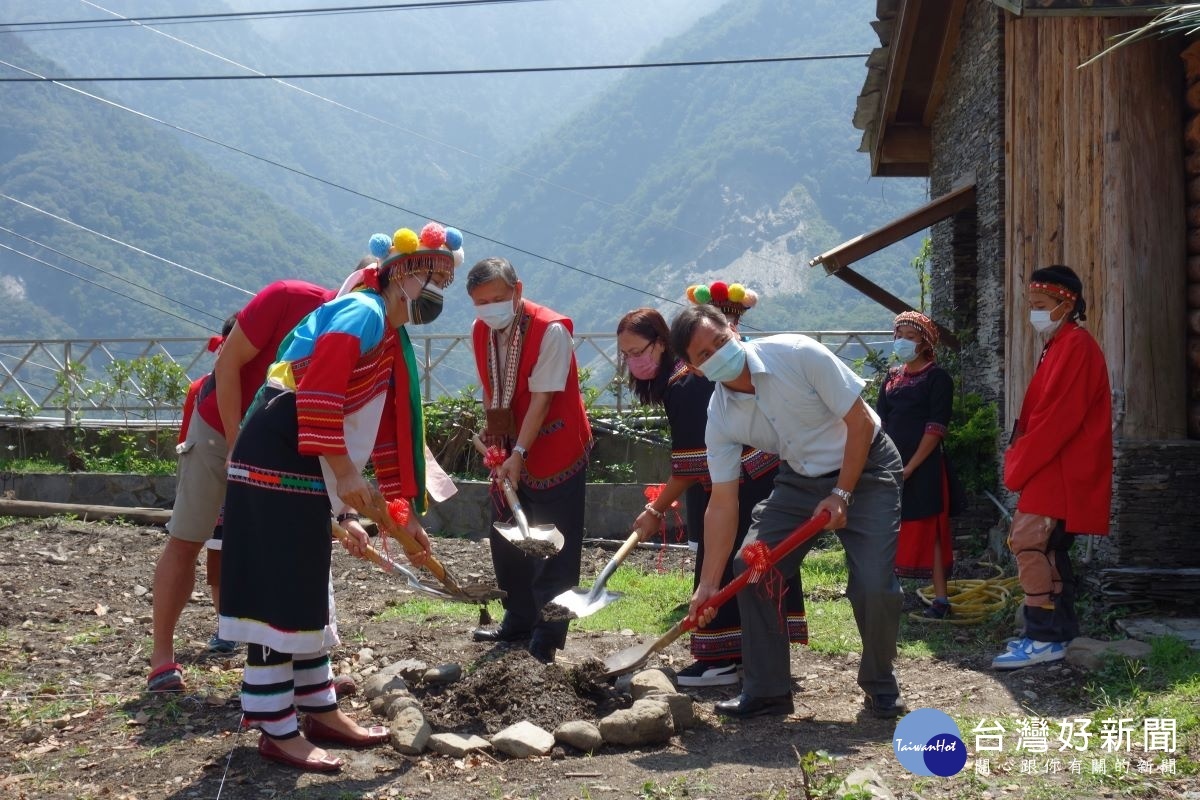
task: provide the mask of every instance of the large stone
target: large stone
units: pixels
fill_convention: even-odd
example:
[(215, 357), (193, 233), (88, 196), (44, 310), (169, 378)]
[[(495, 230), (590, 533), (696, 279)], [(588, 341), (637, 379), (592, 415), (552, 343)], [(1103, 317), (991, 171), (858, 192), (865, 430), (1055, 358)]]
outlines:
[(637, 746), (664, 742), (670, 739), (674, 732), (673, 722), (669, 706), (664, 702), (656, 699), (646, 698), (635, 701), (631, 708), (617, 711), (601, 720), (599, 726), (601, 734), (605, 742), (618, 745)]
[(420, 708), (420, 704), (418, 700), (406, 691), (393, 691), (381, 695), (370, 700), (370, 708), (373, 715), (385, 719), (389, 719), (405, 708), (413, 707)]
[(418, 755), (425, 750), (432, 732), (431, 728), (420, 708), (414, 707), (409, 707), (401, 710), (392, 718), (389, 724), (392, 745), (398, 752), (408, 755)]
[(603, 745), (603, 738), (599, 729), (595, 724), (581, 719), (560, 724), (553, 732), (555, 740), (585, 752), (590, 752)]
[(453, 683), (460, 679), (462, 675), (462, 666), (457, 663), (447, 663), (427, 669), (422, 676), (422, 683), (428, 684), (443, 685)]
[(406, 691), (408, 686), (407, 682), (402, 675), (401, 661), (378, 670), (366, 679), (362, 687), (363, 696), (370, 701), (385, 694)]
[(1091, 671), (1099, 670), (1109, 658), (1121, 657), (1133, 660), (1143, 660), (1149, 657), (1151, 650), (1150, 645), (1140, 641), (1129, 639), (1113, 641), (1104, 641), (1083, 637), (1077, 637), (1067, 647), (1065, 659), (1069, 664)]
[(834, 793), (834, 797), (844, 797), (848, 796), (861, 797), (865, 793), (874, 800), (895, 800), (895, 796), (878, 772), (872, 768), (866, 767), (854, 770), (843, 780)]
[(676, 687), (666, 673), (658, 669), (650, 669), (641, 671), (633, 675), (630, 688), (631, 693), (635, 701), (653, 693), (671, 694), (676, 692)]
[(548, 755), (554, 746), (555, 740), (553, 735), (528, 721), (521, 721), (502, 730), (491, 738), (491, 745), (507, 755), (517, 758), (527, 758)]
[(387, 666), (389, 670), (394, 669), (403, 679), (412, 684), (419, 683), (428, 669), (427, 663), (418, 659), (404, 659)]
[(670, 711), (674, 728), (676, 732), (692, 727), (696, 722), (693, 698), (689, 695), (675, 692), (669, 693), (654, 693), (647, 695), (645, 699), (663, 702), (667, 705)]
[(464, 736), (453, 733), (438, 733), (429, 737), (428, 744), (429, 749), (440, 754), (455, 757), (462, 757), (473, 751), (487, 750), (492, 746), (487, 740), (476, 735)]

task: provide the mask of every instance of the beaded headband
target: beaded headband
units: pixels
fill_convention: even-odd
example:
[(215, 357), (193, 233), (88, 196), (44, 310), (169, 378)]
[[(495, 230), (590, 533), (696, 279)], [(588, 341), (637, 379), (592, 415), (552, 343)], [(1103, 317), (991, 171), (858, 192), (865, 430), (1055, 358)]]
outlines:
[(1042, 282), (1030, 282), (1029, 286), (1029, 290), (1060, 298), (1069, 301), (1074, 302), (1078, 300), (1078, 295), (1061, 285), (1052, 283)]

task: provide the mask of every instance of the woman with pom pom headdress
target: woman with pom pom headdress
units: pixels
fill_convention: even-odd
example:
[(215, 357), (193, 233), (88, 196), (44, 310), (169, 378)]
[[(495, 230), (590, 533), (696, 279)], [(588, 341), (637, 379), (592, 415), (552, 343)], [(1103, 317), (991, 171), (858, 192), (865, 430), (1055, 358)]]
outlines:
[[(405, 326), (430, 322), (442, 311), (442, 290), (453, 281), (455, 264), (462, 262), (461, 233), (431, 222), (418, 233), (404, 227), (391, 236), (377, 234), (368, 241), (372, 260), (348, 278), (338, 295), (308, 314), (283, 341), (262, 389), (246, 415), (229, 460), (225, 503), (220, 638), (248, 643), (241, 701), (246, 723), (262, 730), (258, 751), (263, 757), (313, 771), (337, 771), (343, 763), (316, 745), (331, 741), (358, 747), (383, 743), (389, 737), (385, 726), (362, 727), (337, 707), (328, 652), (339, 642), (331, 595), (331, 515), (350, 533), (346, 549), (362, 557), (368, 540), (356, 512), (372, 505), (372, 490), (361, 474), (370, 460), (383, 496), (390, 501), (407, 503), (415, 511), (403, 525), (423, 549), (409, 558), (419, 566), (430, 554), (429, 540), (418, 519), (427, 506), (424, 430), (416, 359)], [(303, 727), (296, 712), (305, 712)]]

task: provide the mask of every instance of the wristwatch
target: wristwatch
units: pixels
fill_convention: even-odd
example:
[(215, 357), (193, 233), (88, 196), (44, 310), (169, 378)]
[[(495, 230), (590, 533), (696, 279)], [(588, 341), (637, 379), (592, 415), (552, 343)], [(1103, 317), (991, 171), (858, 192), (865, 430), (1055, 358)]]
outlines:
[(848, 508), (851, 504), (853, 495), (851, 492), (835, 486), (831, 491), (831, 494), (840, 498)]
[(522, 460), (527, 460), (527, 450), (525, 447), (518, 444), (514, 444), (512, 448), (512, 452), (521, 456)]

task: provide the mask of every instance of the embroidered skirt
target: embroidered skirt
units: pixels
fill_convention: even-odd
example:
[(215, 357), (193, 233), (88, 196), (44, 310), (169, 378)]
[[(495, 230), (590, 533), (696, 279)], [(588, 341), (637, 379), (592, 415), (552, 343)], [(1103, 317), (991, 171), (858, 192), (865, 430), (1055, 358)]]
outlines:
[(941, 512), (918, 519), (901, 520), (895, 560), (895, 575), (905, 578), (930, 579), (933, 574), (933, 551), (935, 542), (940, 542), (943, 574), (947, 579), (951, 575), (954, 561), (953, 544), (949, 519), (949, 491), (948, 478), (943, 461), (941, 488), (943, 499)]
[(259, 644), (284, 653), (314, 653), (326, 651), (338, 643), (331, 582), (331, 509), (318, 457), (299, 454), (295, 394), (268, 388), (244, 423), (231, 456), (224, 512), (220, 621), (220, 638)]

